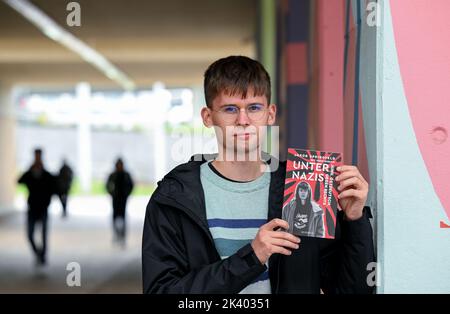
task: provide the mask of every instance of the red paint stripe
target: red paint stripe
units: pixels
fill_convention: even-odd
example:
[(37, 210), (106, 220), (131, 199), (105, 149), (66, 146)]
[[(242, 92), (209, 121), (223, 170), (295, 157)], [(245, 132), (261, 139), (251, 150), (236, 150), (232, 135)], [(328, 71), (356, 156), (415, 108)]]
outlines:
[(308, 82), (307, 49), (308, 46), (306, 42), (302, 42), (300, 43), (288, 43), (286, 47), (287, 67), (287, 84), (305, 84)]
[(318, 134), (318, 148), (322, 150), (337, 151), (342, 152), (344, 148), (343, 128), (344, 124), (343, 103), (343, 80), (345, 33), (345, 9), (344, 1), (332, 0), (317, 0), (316, 21), (316, 41), (318, 49), (315, 53), (318, 57), (317, 65), (319, 74), (318, 91), (318, 104), (317, 108), (318, 112), (319, 127)]

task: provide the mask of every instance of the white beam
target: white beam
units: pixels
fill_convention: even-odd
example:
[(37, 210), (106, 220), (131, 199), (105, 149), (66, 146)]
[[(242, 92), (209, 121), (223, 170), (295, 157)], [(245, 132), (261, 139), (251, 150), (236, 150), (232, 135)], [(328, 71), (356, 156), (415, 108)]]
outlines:
[(114, 81), (127, 90), (131, 90), (135, 88), (135, 84), (128, 76), (115, 66), (102, 55), (66, 30), (54, 21), (38, 8), (27, 0), (4, 0), (4, 2), (14, 9), (44, 33), (49, 38), (57, 42), (79, 55), (87, 62), (91, 64), (102, 72), (110, 79)]

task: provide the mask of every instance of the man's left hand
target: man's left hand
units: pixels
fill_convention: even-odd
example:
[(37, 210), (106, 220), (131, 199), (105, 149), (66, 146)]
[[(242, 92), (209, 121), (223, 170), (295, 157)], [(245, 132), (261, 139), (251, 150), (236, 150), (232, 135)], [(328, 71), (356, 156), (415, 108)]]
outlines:
[(361, 174), (356, 166), (344, 165), (336, 168), (339, 173), (335, 180), (339, 183), (338, 190), (340, 193), (338, 196), (340, 206), (344, 212), (347, 220), (356, 220), (362, 217), (363, 213), (363, 209), (366, 203), (369, 186), (368, 184)]

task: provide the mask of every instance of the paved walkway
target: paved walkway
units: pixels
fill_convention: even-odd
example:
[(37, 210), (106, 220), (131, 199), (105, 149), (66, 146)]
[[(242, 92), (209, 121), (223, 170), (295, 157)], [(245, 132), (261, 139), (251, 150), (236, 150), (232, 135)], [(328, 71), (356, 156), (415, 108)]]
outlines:
[[(111, 210), (110, 199), (106, 196), (95, 197), (77, 197), (69, 200), (69, 218), (61, 219), (61, 209), (57, 199), (54, 199), (50, 208), (48, 251), (48, 264), (44, 267), (37, 267), (26, 238), (25, 227), (25, 214), (23, 210), (0, 218), (0, 293), (141, 293), (141, 244), (143, 221), (148, 197), (131, 197), (128, 204), (127, 220), (128, 233), (126, 247), (121, 247), (112, 242)], [(76, 262), (80, 265), (81, 273), (81, 287), (69, 287), (66, 283), (66, 279), (70, 272), (66, 268), (69, 262)], [(25, 208), (25, 200), (20, 198), (17, 202), (18, 208)]]

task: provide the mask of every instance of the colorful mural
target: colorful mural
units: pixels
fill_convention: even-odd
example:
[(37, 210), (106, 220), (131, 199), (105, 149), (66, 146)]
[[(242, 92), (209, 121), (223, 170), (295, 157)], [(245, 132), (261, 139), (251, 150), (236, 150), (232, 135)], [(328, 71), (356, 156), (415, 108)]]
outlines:
[(448, 224), (450, 220), (450, 182), (448, 178), (450, 171), (450, 143), (448, 136), (450, 113), (450, 53), (450, 21), (447, 16), (450, 11), (450, 2), (446, 0), (434, 0), (430, 1), (418, 0), (390, 1), (393, 27), (398, 58), (404, 91), (407, 100), (409, 112), (420, 152), (425, 163), (435, 190), (447, 214), (447, 223), (441, 220), (441, 227), (450, 228)]
[[(344, 163), (357, 165), (370, 184), (368, 204), (373, 210), (379, 272), (378, 293), (418, 292), (423, 293), (450, 291), (450, 274), (448, 268), (450, 261), (450, 234), (450, 181), (446, 179), (450, 173), (450, 142), (448, 138), (450, 118), (450, 53), (450, 20), (445, 16), (450, 10), (450, 1), (444, 0), (315, 0), (279, 1), (278, 28), (278, 73), (277, 78), (279, 101), (283, 115), (281, 123), (287, 139), (281, 149), (298, 145), (312, 149), (344, 152)], [(285, 39), (298, 38), (294, 33), (305, 34), (306, 27), (300, 20), (307, 21), (308, 35), (302, 43)], [(303, 93), (292, 93), (301, 86)], [(376, 24), (369, 23), (374, 15)]]

